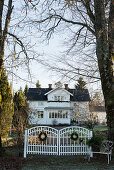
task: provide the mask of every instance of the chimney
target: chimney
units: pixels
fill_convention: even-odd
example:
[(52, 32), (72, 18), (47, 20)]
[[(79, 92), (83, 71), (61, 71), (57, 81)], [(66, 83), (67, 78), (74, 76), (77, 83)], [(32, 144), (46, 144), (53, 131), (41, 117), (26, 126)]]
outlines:
[(48, 84), (49, 88), (52, 88), (52, 84)]
[(69, 89), (68, 84), (64, 84), (66, 90), (68, 90)]

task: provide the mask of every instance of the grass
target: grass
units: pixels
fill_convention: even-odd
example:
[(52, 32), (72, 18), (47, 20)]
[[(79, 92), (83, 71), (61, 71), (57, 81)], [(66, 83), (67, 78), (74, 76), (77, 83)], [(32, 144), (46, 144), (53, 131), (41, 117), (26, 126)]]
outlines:
[(14, 146), (6, 148), (6, 154), (5, 156), (1, 158), (0, 167), (1, 170), (3, 169), (26, 170), (106, 170), (113, 170), (114, 168), (114, 157), (108, 166), (107, 162), (107, 158), (106, 155), (102, 155), (98, 154), (94, 155), (94, 156), (89, 162), (85, 155), (79, 156), (81, 155), (75, 155), (61, 156), (43, 155), (28, 155), (26, 159), (23, 158), (23, 146), (19, 149), (21, 149), (21, 154), (20, 158), (18, 154), (18, 150), (17, 146)]
[(107, 159), (104, 155), (100, 155), (97, 159), (98, 155), (90, 160), (92, 161), (88, 162), (88, 160), (84, 157), (86, 156), (75, 155), (77, 156), (41, 156), (35, 155), (37, 156), (32, 156), (32, 158), (27, 158), (22, 167), (22, 170), (44, 170), (42, 169), (47, 170), (95, 170), (102, 169), (100, 170), (107, 169), (114, 169), (114, 161), (111, 162), (109, 166), (107, 163)]
[(95, 126), (93, 130), (96, 131), (107, 131), (108, 129), (108, 127), (106, 126)]
[(4, 147), (14, 145), (16, 142), (17, 136), (14, 134), (10, 135), (6, 136), (8, 137), (3, 137), (2, 140), (2, 146)]

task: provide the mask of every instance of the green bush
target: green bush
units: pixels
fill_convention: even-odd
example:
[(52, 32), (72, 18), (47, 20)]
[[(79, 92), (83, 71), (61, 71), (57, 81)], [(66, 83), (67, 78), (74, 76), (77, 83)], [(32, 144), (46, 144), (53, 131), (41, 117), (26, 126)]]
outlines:
[(101, 146), (101, 144), (103, 140), (102, 138), (97, 136), (93, 136), (89, 141), (88, 139), (88, 145), (93, 147), (96, 146), (100, 148)]

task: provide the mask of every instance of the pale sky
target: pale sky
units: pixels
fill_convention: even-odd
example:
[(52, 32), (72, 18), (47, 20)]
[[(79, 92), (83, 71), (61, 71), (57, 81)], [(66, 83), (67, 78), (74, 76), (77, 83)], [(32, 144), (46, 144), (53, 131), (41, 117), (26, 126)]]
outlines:
[[(55, 82), (59, 81), (62, 78), (60, 78), (54, 74), (50, 71), (45, 68), (46, 67), (42, 65), (37, 62), (33, 61), (30, 66), (31, 76), (32, 74), (32, 79), (33, 83), (37, 83), (36, 82), (38, 79), (42, 87), (48, 87), (48, 84), (53, 84), (54, 87)], [(63, 46), (61, 44), (61, 37), (54, 36), (56, 37), (54, 38), (52, 38), (49, 42), (49, 44), (47, 44), (45, 43), (37, 47), (36, 51), (39, 53), (44, 53), (44, 56), (46, 59), (51, 58), (53, 59), (53, 56), (61, 55), (61, 51), (63, 50)], [(29, 83), (25, 81), (20, 80), (19, 78), (15, 78), (15, 76), (13, 76), (13, 79), (11, 81), (13, 80), (13, 87), (15, 91), (19, 89), (20, 87), (20, 85), (23, 89), (27, 83), (29, 87), (35, 87), (35, 84), (30, 83)], [(28, 77), (29, 77), (28, 73), (25, 73), (22, 69), (18, 69), (20, 70), (15, 72), (21, 77), (28, 81)]]
[[(17, 77), (13, 76), (12, 76), (9, 78), (11, 83), (13, 84), (13, 87), (14, 91), (17, 91), (21, 86), (24, 90), (25, 85), (28, 84), (28, 87), (35, 87), (35, 83), (36, 83), (38, 79), (42, 87), (48, 87), (48, 84), (53, 84), (53, 88), (56, 81), (61, 81), (61, 79), (60, 75), (56, 75), (56, 74), (46, 69), (45, 66), (43, 66), (37, 62), (34, 62), (34, 60), (30, 66), (30, 67), (31, 72), (32, 80), (34, 84), (30, 83), (28, 83), (28, 79), (30, 82), (29, 76), (26, 69), (24, 68), (15, 69), (14, 71), (18, 76), (27, 81), (23, 81)], [(66, 35), (66, 30), (63, 30), (63, 32), (59, 31), (57, 35), (54, 34), (50, 40), (49, 45), (46, 45), (46, 43), (40, 43), (38, 38), (34, 40), (35, 37), (30, 36), (32, 37), (30, 38), (29, 36), (30, 41), (33, 42), (37, 43), (36, 47), (34, 47), (36, 52), (40, 54), (44, 53), (44, 56), (41, 57), (45, 57), (47, 59), (49, 58), (53, 60), (53, 56), (61, 56), (63, 51), (65, 50), (65, 46), (63, 44), (63, 38), (64, 40), (66, 36), (70, 36), (71, 35)], [(93, 85), (93, 84), (87, 86), (87, 89), (88, 87), (91, 92), (93, 88), (94, 89), (95, 89), (99, 87), (99, 84), (96, 83), (96, 84)], [(70, 88), (74, 88), (74, 84), (76, 84), (76, 82), (69, 82), (64, 80), (64, 82), (62, 79), (62, 83), (68, 83)], [(21, 15), (24, 15), (23, 11), (22, 11)], [(34, 34), (37, 35), (37, 32)], [(17, 20), (18, 22), (18, 17)], [(33, 32), (35, 31), (34, 29)], [(16, 10), (15, 12), (17, 12)], [(19, 10), (18, 12), (20, 12)], [(26, 31), (26, 28), (25, 29)], [(20, 32), (19, 33), (20, 35)]]
[[(20, 80), (17, 76), (17, 78), (13, 76), (10, 82), (12, 83), (13, 81), (13, 87), (14, 91), (17, 91), (21, 86), (24, 90), (24, 88), (27, 83), (28, 87), (35, 87), (35, 83), (39, 80), (41, 87), (46, 88), (48, 87), (48, 84), (52, 84), (53, 88), (54, 86), (54, 85), (57, 81), (61, 81), (61, 77), (57, 75), (51, 71), (47, 70), (44, 66), (34, 61), (33, 61), (31, 65), (30, 66), (31, 76), (32, 74), (32, 80), (34, 84), (30, 83), (28, 83), (29, 78), (28, 78), (29, 76), (26, 70), (26, 73), (25, 70), (21, 69), (18, 69), (20, 70), (15, 72), (19, 75), (19, 76), (28, 81), (24, 81)], [(62, 55), (63, 48), (65, 51), (65, 48), (62, 43), (61, 38), (61, 36), (55, 36), (55, 38), (52, 38), (49, 43), (49, 45), (43, 44), (38, 46), (38, 53), (44, 53), (45, 58), (51, 58), (53, 61), (53, 56), (57, 56)], [(98, 88), (98, 89), (100, 88), (99, 83), (95, 83), (97, 84), (88, 84), (87, 88), (88, 88), (90, 92), (91, 92)], [(63, 84), (68, 83), (70, 88), (74, 88), (74, 86), (75, 82), (67, 81), (63, 80), (62, 82)]]

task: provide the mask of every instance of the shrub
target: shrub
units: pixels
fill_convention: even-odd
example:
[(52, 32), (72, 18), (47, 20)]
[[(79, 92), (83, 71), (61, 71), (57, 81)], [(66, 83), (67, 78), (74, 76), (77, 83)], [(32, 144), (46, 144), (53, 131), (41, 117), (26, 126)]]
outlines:
[(93, 136), (92, 138), (88, 140), (87, 144), (92, 147), (93, 150), (98, 151), (99, 151), (103, 140), (102, 138), (97, 136)]

